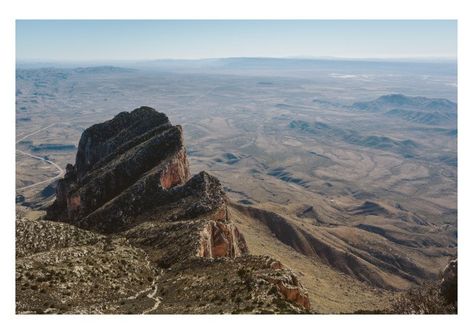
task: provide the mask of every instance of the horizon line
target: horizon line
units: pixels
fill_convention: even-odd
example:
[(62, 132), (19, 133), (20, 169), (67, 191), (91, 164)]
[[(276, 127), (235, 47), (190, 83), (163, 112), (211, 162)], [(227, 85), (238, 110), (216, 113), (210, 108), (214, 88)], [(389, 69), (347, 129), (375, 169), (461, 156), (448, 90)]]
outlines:
[(19, 58), (15, 59), (15, 63), (88, 63), (121, 62), (125, 63), (138, 62), (169, 61), (197, 61), (214, 60), (237, 59), (263, 59), (286, 60), (324, 60), (359, 61), (443, 61), (458, 62), (458, 56), (417, 56), (395, 57), (351, 57), (329, 56), (229, 56), (227, 57), (183, 58), (162, 58), (110, 59), (63, 59)]

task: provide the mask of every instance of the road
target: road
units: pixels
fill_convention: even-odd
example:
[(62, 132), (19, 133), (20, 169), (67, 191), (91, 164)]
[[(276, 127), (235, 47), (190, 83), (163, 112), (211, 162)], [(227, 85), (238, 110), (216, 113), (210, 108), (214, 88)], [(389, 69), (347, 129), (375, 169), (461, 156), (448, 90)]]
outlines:
[(57, 123), (53, 123), (48, 126), (31, 133), (24, 136), (18, 140), (16, 141), (16, 145), (17, 144), (27, 138), (32, 136), (49, 128), (53, 126), (57, 125)]
[[(15, 189), (18, 191), (22, 191), (31, 188), (35, 187), (42, 184), (49, 183), (63, 176), (64, 174), (64, 170), (58, 165), (52, 161), (46, 159), (42, 157), (38, 156), (16, 149), (16, 152), (44, 162), (52, 165), (57, 169), (58, 173), (57, 175), (53, 177), (46, 180), (35, 183), (24, 187), (19, 188)], [(16, 144), (20, 143), (21, 141), (45, 130), (51, 127), (56, 125), (56, 123), (53, 123), (48, 126), (33, 132), (24, 136), (18, 140), (17, 139)]]

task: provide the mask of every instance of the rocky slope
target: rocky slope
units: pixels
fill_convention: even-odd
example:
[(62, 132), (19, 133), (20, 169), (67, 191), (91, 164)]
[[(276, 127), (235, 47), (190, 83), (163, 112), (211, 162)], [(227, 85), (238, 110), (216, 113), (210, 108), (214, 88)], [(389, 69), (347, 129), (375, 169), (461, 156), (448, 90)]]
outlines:
[(45, 220), (33, 220), (17, 217), (17, 313), (273, 313), (298, 313), (310, 311), (310, 304), (307, 293), (293, 273), (279, 262), (268, 257), (250, 255), (244, 238), (229, 216), (227, 209), (227, 198), (218, 179), (204, 172), (191, 177), (181, 127), (172, 125), (166, 116), (148, 107), (142, 107), (130, 112), (122, 112), (111, 120), (91, 127), (84, 131), (79, 143), (75, 165), (67, 165), (65, 177), (56, 184), (56, 201), (48, 208)]

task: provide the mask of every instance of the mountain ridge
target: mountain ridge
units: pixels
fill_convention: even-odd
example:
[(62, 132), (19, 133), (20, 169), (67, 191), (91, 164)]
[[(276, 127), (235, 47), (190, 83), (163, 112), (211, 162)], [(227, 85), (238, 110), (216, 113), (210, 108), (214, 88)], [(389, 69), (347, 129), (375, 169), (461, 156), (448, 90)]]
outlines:
[(167, 116), (149, 107), (142, 107), (129, 112), (121, 112), (111, 120), (92, 126), (85, 130), (79, 142), (75, 165), (68, 164), (65, 176), (57, 184), (55, 201), (48, 209), (44, 220), (33, 221), (24, 217), (17, 217), (17, 313), (292, 313), (305, 313), (310, 311), (310, 302), (307, 293), (295, 274), (276, 260), (268, 257), (251, 255), (243, 236), (227, 213), (227, 198), (218, 179), (203, 171), (191, 177), (181, 127), (170, 123)]

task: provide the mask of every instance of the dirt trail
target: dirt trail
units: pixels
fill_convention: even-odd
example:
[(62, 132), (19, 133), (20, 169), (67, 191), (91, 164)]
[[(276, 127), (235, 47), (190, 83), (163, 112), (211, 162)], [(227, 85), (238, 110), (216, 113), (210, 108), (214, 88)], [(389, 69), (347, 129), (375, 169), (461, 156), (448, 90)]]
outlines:
[[(126, 300), (135, 300), (144, 294), (147, 293), (146, 297), (150, 299), (155, 300), (153, 306), (143, 311), (142, 314), (148, 314), (154, 311), (160, 306), (161, 300), (157, 295), (158, 289), (158, 283), (159, 279), (163, 273), (163, 270), (159, 269), (159, 271), (154, 278), (150, 286), (146, 288), (139, 291), (133, 295), (126, 298)], [(153, 267), (146, 254), (146, 261), (149, 268)]]
[(155, 302), (155, 304), (150, 308), (146, 310), (144, 310), (142, 314), (148, 314), (152, 312), (158, 308), (161, 302), (160, 298), (157, 295), (158, 290), (158, 286), (157, 282), (161, 274), (161, 271), (155, 278), (153, 282), (154, 286), (154, 288), (152, 292), (147, 295), (147, 297), (154, 300)]

